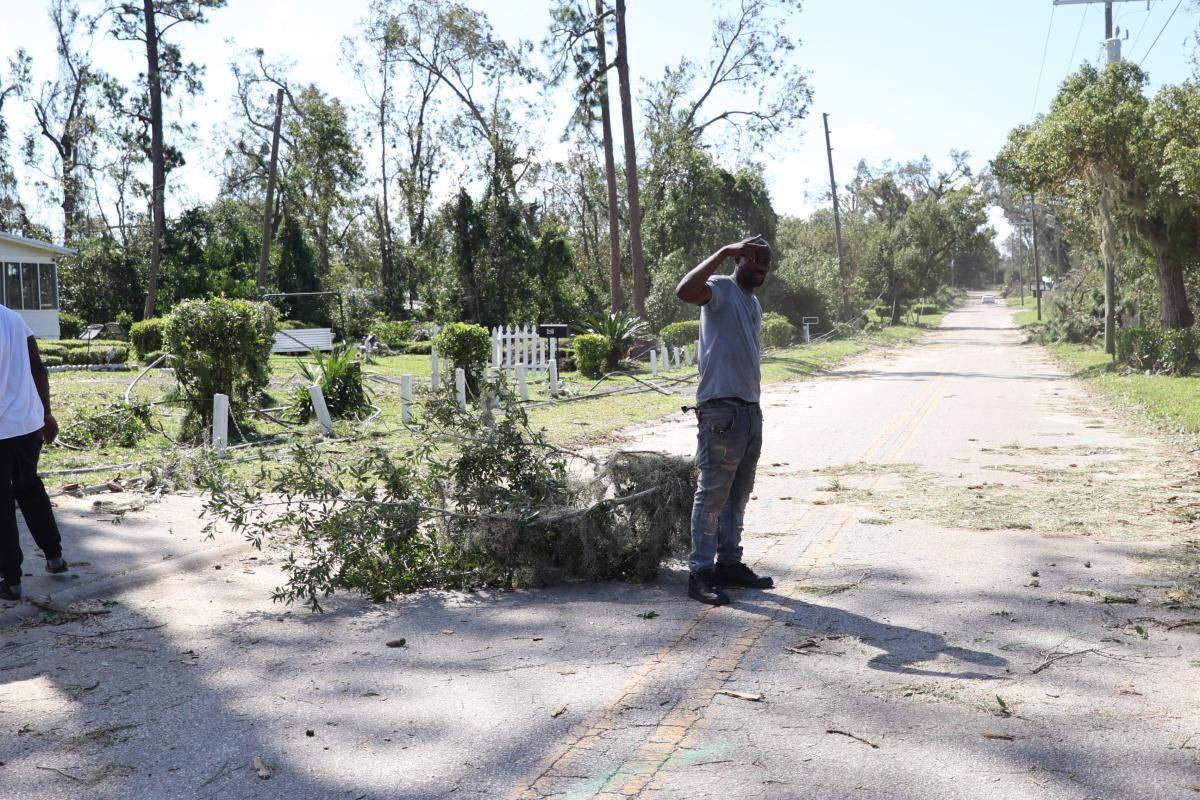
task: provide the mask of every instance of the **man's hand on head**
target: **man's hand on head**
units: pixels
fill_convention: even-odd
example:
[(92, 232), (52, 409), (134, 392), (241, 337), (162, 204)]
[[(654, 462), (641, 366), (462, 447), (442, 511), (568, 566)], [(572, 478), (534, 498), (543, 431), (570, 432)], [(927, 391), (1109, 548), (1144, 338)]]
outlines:
[(771, 247), (761, 235), (754, 235), (736, 243), (727, 246), (727, 253), (735, 259), (744, 259), (756, 263), (769, 263), (772, 255)]

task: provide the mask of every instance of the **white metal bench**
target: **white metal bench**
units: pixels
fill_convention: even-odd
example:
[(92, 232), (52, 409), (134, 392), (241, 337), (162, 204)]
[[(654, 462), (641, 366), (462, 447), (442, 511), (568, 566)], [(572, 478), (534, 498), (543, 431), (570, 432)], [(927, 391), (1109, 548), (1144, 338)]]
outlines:
[(301, 328), (297, 329), (281, 330), (275, 333), (272, 349), (272, 353), (299, 353), (310, 352), (314, 350), (328, 352), (333, 349), (332, 330), (328, 328)]

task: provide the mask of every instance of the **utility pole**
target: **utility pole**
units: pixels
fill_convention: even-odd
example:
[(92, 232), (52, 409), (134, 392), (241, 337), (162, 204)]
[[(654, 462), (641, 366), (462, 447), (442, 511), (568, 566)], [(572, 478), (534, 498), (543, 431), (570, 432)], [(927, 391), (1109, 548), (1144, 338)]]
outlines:
[(827, 113), (823, 113), (824, 128), (827, 147), (827, 151), (835, 229), (835, 238), (841, 282), (842, 308), (842, 320), (847, 322), (851, 319), (849, 301), (848, 277), (846, 271), (841, 233), (839, 203), (832, 159), (832, 151)]
[(257, 280), (260, 295), (265, 294), (268, 288), (269, 256), (271, 237), (271, 220), (274, 202), (274, 192), (277, 175), (277, 163), (284, 90), (279, 88), (276, 95), (276, 104), (268, 178), (262, 225), (262, 239)]
[(1038, 249), (1038, 234), (1036, 216), (1036, 204), (1034, 196), (1030, 195), (1033, 250), (1035, 277), (1035, 294), (1037, 302), (1037, 319), (1040, 323), (1042, 319), (1042, 282)]

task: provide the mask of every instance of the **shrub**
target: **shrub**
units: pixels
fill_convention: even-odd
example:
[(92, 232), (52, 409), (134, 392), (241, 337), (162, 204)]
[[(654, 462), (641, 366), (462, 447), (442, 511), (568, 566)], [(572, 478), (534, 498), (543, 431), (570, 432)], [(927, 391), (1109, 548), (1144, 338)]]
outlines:
[(622, 311), (607, 313), (601, 312), (586, 316), (579, 327), (579, 333), (599, 334), (605, 337), (609, 346), (605, 361), (606, 368), (611, 370), (616, 368), (626, 349), (633, 341), (645, 335), (649, 326), (641, 319)]
[(65, 339), (76, 339), (86, 326), (85, 320), (80, 316), (67, 312), (59, 312), (59, 318), (60, 336)]
[(610, 347), (607, 337), (599, 334), (591, 333), (576, 335), (573, 340), (573, 346), (576, 366), (579, 372), (588, 378), (599, 378)]
[(129, 330), (130, 341), (142, 356), (154, 351), (161, 351), (163, 347), (163, 330), (164, 322), (163, 318), (150, 318), (133, 324)]
[(196, 440), (211, 423), (213, 395), (220, 393), (229, 396), (235, 415), (264, 390), (269, 379), (269, 362), (277, 311), (267, 303), (217, 298), (189, 300), (180, 303), (166, 319), (163, 333), (165, 346), (173, 355), (180, 395), (190, 403), (183, 425), (183, 436)]
[(308, 387), (314, 383), (320, 385), (328, 409), (332, 417), (353, 417), (370, 408), (369, 398), (363, 382), (361, 363), (357, 358), (356, 348), (348, 343), (341, 343), (329, 355), (317, 352), (315, 364), (305, 361), (300, 363), (300, 373), (305, 379), (305, 385), (294, 390), (292, 412), (303, 422), (309, 422), (314, 412)]
[(1117, 339), (1117, 360), (1139, 370), (1156, 370), (1160, 354), (1161, 342), (1161, 331), (1151, 328), (1135, 327), (1118, 330)]
[(414, 338), (414, 327), (413, 322), (390, 320), (379, 314), (371, 324), (369, 332), (379, 342), (391, 348), (397, 348)]
[(432, 350), (432, 342), (428, 340), (421, 341), (403, 342), (399, 348), (402, 353), (413, 355), (430, 355)]
[(491, 351), (491, 336), (484, 327), (473, 324), (454, 322), (445, 326), (436, 338), (435, 343), (439, 353), (447, 361), (447, 371), (452, 373), (454, 369), (461, 368), (465, 372), (468, 391), (473, 395), (478, 396), (484, 368)]
[(784, 347), (796, 339), (796, 329), (787, 319), (780, 314), (769, 312), (763, 314), (760, 332), (760, 345), (765, 348), (773, 348)]
[[(129, 351), (125, 342), (110, 340), (52, 340), (39, 343), (39, 350), (46, 366), (103, 364), (110, 363), (126, 363)], [(58, 359), (52, 364), (49, 359)]]
[[(161, 357), (165, 355), (165, 351), (159, 350), (151, 351), (142, 355), (139, 360), (142, 365), (147, 366), (156, 362)], [(165, 359), (157, 364), (158, 367), (163, 367), (170, 366), (169, 359)]]
[(932, 304), (914, 304), (911, 308), (912, 313), (918, 316), (930, 315), (937, 314), (939, 310), (939, 306)]
[(699, 337), (699, 328), (700, 324), (698, 320), (690, 320), (668, 324), (662, 329), (659, 335), (662, 341), (670, 349), (687, 345), (694, 345)]
[(128, 405), (117, 402), (94, 410), (78, 410), (63, 428), (62, 437), (65, 441), (76, 446), (93, 447), (117, 446), (129, 448), (136, 447), (147, 433), (150, 420), (150, 406), (143, 404)]
[(1156, 366), (1157, 370), (1175, 375), (1188, 375), (1194, 370), (1197, 364), (1197, 341), (1194, 331), (1190, 328), (1161, 330), (1160, 335), (1160, 353), (1158, 362)]

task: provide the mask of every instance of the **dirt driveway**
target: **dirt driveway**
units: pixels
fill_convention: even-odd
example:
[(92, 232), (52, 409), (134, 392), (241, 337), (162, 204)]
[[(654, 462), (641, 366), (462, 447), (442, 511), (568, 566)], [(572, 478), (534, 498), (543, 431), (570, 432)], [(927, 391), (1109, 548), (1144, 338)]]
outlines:
[[(76, 613), (22, 621), (0, 615), (0, 796), (19, 798), (689, 798), (1102, 798), (1106, 800), (1200, 797), (1200, 612), (1194, 591), (1199, 558), (1197, 465), (1166, 439), (1134, 431), (1035, 347), (1022, 344), (1006, 308), (972, 302), (916, 344), (865, 356), (817, 379), (769, 389), (764, 398), (766, 441), (755, 498), (748, 512), (747, 559), (776, 577), (776, 590), (738, 593), (732, 606), (712, 609), (687, 600), (679, 565), (650, 586), (603, 584), (506, 593), (427, 594), (383, 606), (336, 597), (324, 616), (272, 605), (267, 596), (280, 577), (271, 559), (226, 543), (190, 558), (188, 570), (157, 569), (150, 580), (120, 582), (107, 573), (90, 578), (94, 600)], [(683, 417), (629, 431), (629, 446), (690, 453), (695, 434)], [(195, 520), (167, 520), (150, 507), (139, 516), (150, 538)], [(105, 530), (77, 544), (104, 559)]]

